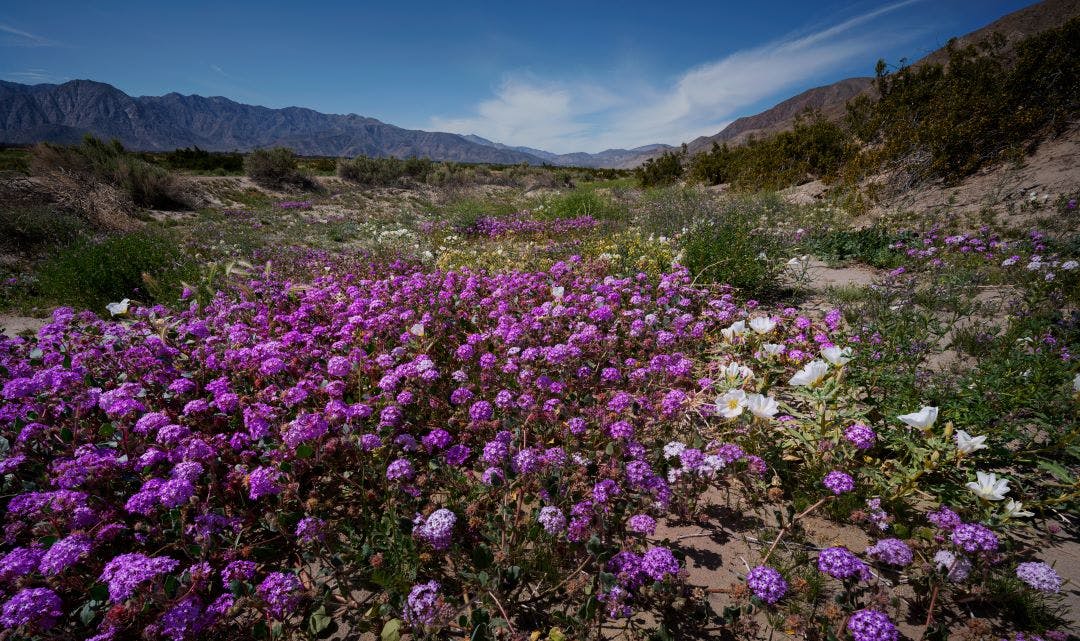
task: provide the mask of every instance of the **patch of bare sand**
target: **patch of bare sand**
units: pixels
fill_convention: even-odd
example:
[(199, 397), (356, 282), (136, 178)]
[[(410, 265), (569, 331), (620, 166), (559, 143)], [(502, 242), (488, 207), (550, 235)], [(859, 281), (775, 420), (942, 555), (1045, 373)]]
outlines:
[(881, 275), (880, 271), (862, 264), (853, 264), (836, 267), (831, 266), (815, 257), (811, 257), (807, 264), (807, 275), (810, 288), (817, 291), (823, 291), (831, 287), (865, 287), (870, 285)]
[(36, 335), (38, 331), (48, 320), (44, 319), (20, 316), (6, 315), (0, 314), (0, 333), (11, 337), (20, 336)]

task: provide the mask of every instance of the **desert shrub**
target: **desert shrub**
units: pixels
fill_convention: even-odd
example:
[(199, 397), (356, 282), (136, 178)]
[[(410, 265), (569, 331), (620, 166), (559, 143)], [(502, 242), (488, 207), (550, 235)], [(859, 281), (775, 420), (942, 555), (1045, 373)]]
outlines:
[(11, 171), (24, 174), (29, 172), (29, 156), (28, 152), (25, 148), (17, 147), (7, 147), (0, 145), (0, 172), (7, 171)]
[(679, 238), (682, 256), (681, 263), (687, 267), (698, 283), (727, 283), (751, 296), (760, 296), (777, 290), (778, 277), (783, 264), (781, 257), (782, 244), (762, 211), (775, 205), (769, 198), (735, 199), (721, 203)]
[(639, 185), (644, 188), (667, 185), (677, 182), (683, 176), (683, 152), (672, 152), (668, 151), (658, 157), (649, 159), (635, 170)]
[(243, 173), (244, 155), (237, 152), (211, 152), (195, 147), (177, 149), (166, 153), (160, 157), (160, 162), (170, 169), (191, 171), (208, 174), (226, 175)]
[(133, 298), (144, 301), (175, 299), (179, 293), (181, 280), (191, 277), (195, 269), (174, 238), (161, 232), (140, 231), (111, 237), (99, 242), (83, 238), (62, 249), (38, 267), (36, 275), (38, 292), (45, 298), (56, 303), (84, 307), (101, 313), (107, 303), (127, 298)]
[(1080, 18), (1074, 18), (1061, 26), (1026, 38), (1017, 45), (1014, 53), (1007, 52), (1005, 39), (999, 35), (966, 47), (948, 46), (948, 59), (946, 64), (921, 64), (889, 73), (883, 61), (878, 64), (876, 85), (881, 98), (876, 101), (864, 96), (850, 104), (847, 123), (862, 141), (873, 144), (878, 163), (903, 163), (916, 180), (939, 177), (954, 181), (992, 162), (1020, 153), (1043, 134), (1060, 130), (1078, 111), (1080, 100)]
[(828, 262), (839, 262), (855, 260), (877, 267), (894, 267), (900, 264), (902, 256), (890, 247), (902, 237), (898, 234), (877, 226), (857, 230), (843, 229), (825, 231), (811, 236), (806, 243), (806, 250)]
[(702, 217), (709, 217), (718, 207), (717, 197), (702, 190), (689, 187), (668, 186), (648, 190), (637, 210), (637, 220), (641, 227), (648, 233), (660, 236), (672, 237), (695, 225)]
[(761, 138), (752, 138), (742, 145), (733, 147), (715, 144), (710, 151), (697, 154), (689, 161), (688, 175), (693, 180), (709, 184), (729, 183), (738, 188), (750, 190), (778, 189), (815, 179), (831, 180), (837, 177), (845, 165), (856, 155), (858, 150), (849, 134), (839, 124), (826, 120), (819, 113), (807, 112), (798, 118), (793, 129)]
[(244, 170), (246, 175), (261, 186), (273, 189), (305, 189), (312, 188), (314, 184), (310, 177), (300, 170), (297, 158), (291, 150), (283, 147), (256, 150), (247, 155), (244, 160)]
[(544, 202), (542, 208), (538, 208), (534, 213), (538, 218), (553, 219), (562, 219), (588, 216), (598, 219), (604, 219), (617, 217), (626, 212), (620, 208), (609, 198), (592, 189), (579, 187)]
[(134, 206), (169, 210), (190, 208), (194, 202), (190, 186), (166, 169), (150, 163), (126, 151), (118, 141), (107, 143), (88, 135), (79, 146), (59, 146), (46, 143), (38, 144), (31, 149), (30, 162), (32, 173), (49, 179), (56, 176), (75, 177), (82, 182), (106, 184), (116, 189), (130, 200)]
[[(396, 186), (411, 181), (419, 183), (425, 182), (437, 167), (441, 167), (443, 163), (437, 163), (429, 159), (413, 157), (402, 159), (392, 157), (376, 158), (358, 156), (353, 159), (344, 159), (337, 162), (337, 175), (342, 178), (366, 186)], [(477, 167), (475, 175), (487, 178), (482, 182), (492, 182), (492, 171), (486, 167)]]
[(48, 245), (59, 245), (72, 241), (84, 223), (78, 216), (45, 205), (29, 206), (0, 206), (0, 247), (12, 250), (31, 250)]

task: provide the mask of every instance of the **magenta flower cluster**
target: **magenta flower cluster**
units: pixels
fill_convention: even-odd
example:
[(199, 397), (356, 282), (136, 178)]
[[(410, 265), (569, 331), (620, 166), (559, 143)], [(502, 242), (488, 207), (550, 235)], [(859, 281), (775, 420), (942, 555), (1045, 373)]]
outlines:
[[(178, 311), (133, 306), (126, 319), (114, 321), (59, 308), (35, 340), (0, 338), (0, 434), (13, 446), (1, 469), (8, 484), (0, 552), (0, 590), (13, 623), (29, 601), (60, 601), (40, 618), (7, 625), (55, 625), (74, 638), (110, 633), (116, 637), (207, 635), (262, 614), (285, 621), (302, 618), (310, 594), (324, 594), (337, 584), (300, 584), (302, 565), (328, 546), (348, 545), (347, 531), (372, 544), (348, 551), (364, 561), (347, 578), (349, 590), (381, 589), (372, 572), (393, 573), (393, 585), (409, 585), (418, 574), (462, 590), (458, 570), (483, 541), (544, 531), (529, 544), (559, 546), (553, 556), (569, 572), (583, 563), (593, 536), (626, 556), (618, 588), (605, 596), (608, 614), (649, 605), (644, 583), (672, 586), (681, 568), (670, 549), (648, 545), (658, 520), (696, 499), (720, 474), (744, 469), (762, 475), (765, 462), (732, 443), (711, 442), (697, 448), (671, 441), (670, 429), (701, 399), (701, 374), (717, 366), (699, 347), (744, 315), (728, 291), (696, 289), (687, 270), (619, 278), (575, 258), (542, 272), (494, 274), (469, 271), (426, 271), (404, 263), (353, 264), (349, 269), (309, 269), (302, 286), (271, 274), (261, 276)], [(793, 347), (775, 362), (793, 370), (827, 335), (783, 315), (773, 337)], [(89, 626), (74, 615), (98, 581), (105, 585), (110, 606), (140, 613), (138, 617), (95, 618)], [(540, 497), (511, 522), (490, 506), (517, 504), (507, 496)], [(387, 552), (413, 555), (397, 566), (378, 566)], [(599, 575), (608, 564), (597, 560), (585, 570)]]

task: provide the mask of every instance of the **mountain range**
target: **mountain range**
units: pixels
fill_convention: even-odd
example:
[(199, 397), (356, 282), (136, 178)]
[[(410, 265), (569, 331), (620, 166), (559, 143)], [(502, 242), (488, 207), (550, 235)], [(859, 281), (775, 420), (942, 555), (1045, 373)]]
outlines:
[[(478, 136), (405, 129), (365, 116), (326, 114), (300, 107), (275, 109), (238, 103), (223, 97), (184, 96), (174, 92), (161, 96), (130, 96), (109, 84), (87, 80), (75, 80), (59, 84), (27, 85), (0, 80), (0, 144), (26, 144), (38, 142), (77, 143), (87, 132), (106, 139), (115, 139), (134, 150), (161, 151), (194, 146), (211, 151), (242, 151), (284, 145), (303, 155), (323, 156), (418, 157), (460, 162), (628, 168), (673, 148), (663, 143), (628, 149), (610, 149), (597, 153), (557, 154), (529, 147), (511, 147)], [(815, 109), (831, 119), (843, 116), (848, 99), (873, 89), (873, 78), (858, 77), (807, 90), (758, 114), (737, 119), (715, 135), (699, 137), (687, 144), (690, 153), (709, 149), (713, 143), (739, 144), (751, 136), (765, 135), (790, 128), (796, 117), (807, 109)], [(983, 28), (957, 39), (960, 44), (974, 43), (994, 32), (1003, 34), (1008, 43), (1060, 24), (1080, 11), (1080, 0), (1046, 0), (1008, 15)], [(939, 49), (915, 64), (945, 61), (945, 49)]]
[(67, 144), (76, 143), (87, 133), (106, 139), (117, 139), (128, 148), (144, 151), (162, 151), (194, 146), (210, 151), (247, 151), (261, 147), (286, 146), (303, 155), (347, 157), (362, 155), (373, 157), (425, 157), (437, 160), (482, 163), (607, 167), (619, 166), (627, 159), (670, 147), (666, 145), (651, 145), (631, 150), (612, 149), (597, 153), (556, 154), (526, 147), (509, 147), (477, 136), (404, 129), (365, 116), (325, 114), (300, 107), (275, 109), (238, 103), (223, 97), (186, 96), (175, 93), (159, 96), (132, 97), (109, 84), (87, 80), (75, 80), (59, 84), (29, 85), (0, 81), (0, 144), (27, 144), (43, 141)]

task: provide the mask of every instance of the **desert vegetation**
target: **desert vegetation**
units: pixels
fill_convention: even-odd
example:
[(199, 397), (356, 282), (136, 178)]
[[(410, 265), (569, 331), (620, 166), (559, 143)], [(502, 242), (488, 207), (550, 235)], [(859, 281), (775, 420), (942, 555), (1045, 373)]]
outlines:
[(1021, 158), (1042, 140), (1061, 133), (1074, 118), (1080, 87), (1079, 51), (1080, 19), (1074, 18), (1059, 27), (1026, 37), (1014, 47), (1007, 47), (1001, 35), (963, 47), (949, 43), (945, 62), (926, 62), (892, 69), (880, 60), (873, 92), (865, 92), (849, 102), (847, 118), (842, 122), (829, 121), (813, 111), (805, 113), (791, 130), (753, 139), (734, 147), (715, 144), (711, 150), (691, 155), (681, 152), (668, 152), (637, 169), (641, 186), (674, 183), (685, 173), (693, 180), (706, 184), (728, 184), (741, 189), (779, 189), (816, 179), (829, 183), (854, 184), (880, 172), (893, 171), (904, 173), (903, 187), (938, 179), (951, 183), (995, 162)]
[[(138, 154), (99, 140), (2, 151), (0, 323), (37, 317), (38, 329), (0, 335), (0, 639), (530, 639), (1064, 640), (1076, 631), (1080, 452), (1080, 235), (1076, 224), (1079, 189), (993, 204), (970, 214), (942, 208), (870, 215), (858, 180), (889, 167), (945, 183), (1019, 154), (1076, 119), (1076, 20), (1023, 42), (1008, 66), (989, 44), (949, 51), (948, 65), (879, 69), (876, 96), (855, 100), (845, 123), (807, 114), (790, 131), (693, 156), (673, 150), (632, 171), (440, 162), (414, 158), (304, 158), (283, 147), (238, 154), (188, 149)], [(796, 203), (777, 191), (812, 177), (840, 186), (814, 202)]]

